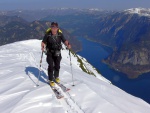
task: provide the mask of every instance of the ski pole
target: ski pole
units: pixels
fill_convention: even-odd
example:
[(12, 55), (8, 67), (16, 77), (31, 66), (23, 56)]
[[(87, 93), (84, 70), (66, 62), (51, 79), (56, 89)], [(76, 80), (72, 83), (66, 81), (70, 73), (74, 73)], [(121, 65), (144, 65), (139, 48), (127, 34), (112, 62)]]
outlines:
[(71, 56), (70, 52), (71, 54), (71, 50), (69, 49), (70, 62), (71, 71), (72, 75), (72, 79), (73, 85), (71, 86), (76, 86), (74, 84), (74, 80), (72, 67)]
[(42, 53), (40, 63), (39, 72), (38, 79), (37, 86), (39, 86), (39, 78), (41, 75), (41, 67), (43, 55), (43, 50)]

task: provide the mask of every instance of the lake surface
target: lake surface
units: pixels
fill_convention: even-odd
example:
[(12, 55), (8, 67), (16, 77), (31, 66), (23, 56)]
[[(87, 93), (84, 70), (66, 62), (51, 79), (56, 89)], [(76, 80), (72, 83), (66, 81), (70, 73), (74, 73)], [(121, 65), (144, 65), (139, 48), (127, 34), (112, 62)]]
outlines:
[(81, 41), (83, 49), (82, 51), (78, 52), (78, 54), (86, 58), (92, 65), (98, 69), (103, 76), (112, 82), (112, 84), (113, 84), (127, 92), (137, 97), (141, 98), (147, 102), (150, 103), (150, 73), (144, 74), (140, 76), (136, 79), (130, 79), (124, 74), (120, 72), (118, 72), (110, 68), (109, 66), (102, 62), (102, 60), (106, 58), (110, 55), (112, 51), (111, 49), (100, 44), (95, 42), (93, 42), (81, 37), (78, 37), (78, 40)]

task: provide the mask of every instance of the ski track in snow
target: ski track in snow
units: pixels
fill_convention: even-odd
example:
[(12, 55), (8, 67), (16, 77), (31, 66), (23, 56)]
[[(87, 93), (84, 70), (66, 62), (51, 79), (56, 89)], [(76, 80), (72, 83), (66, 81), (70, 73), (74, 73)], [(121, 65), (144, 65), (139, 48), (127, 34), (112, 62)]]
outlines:
[(39, 64), (41, 56), (40, 45), (41, 40), (26, 40), (28, 41), (23, 41), (10, 44), (0, 47), (0, 86), (1, 84), (0, 91), (0, 113), (34, 113), (32, 112), (41, 113), (150, 113), (150, 105), (138, 98), (130, 95), (116, 87), (110, 84), (110, 82), (99, 74), (93, 69), (91, 65), (86, 62), (86, 59), (83, 58), (84, 65), (86, 69), (92, 70), (97, 77), (97, 78), (91, 75), (84, 73), (80, 68), (76, 58), (72, 54), (72, 64), (74, 79), (75, 86), (72, 86), (72, 76), (69, 59), (68, 53), (67, 49), (62, 51), (62, 57), (60, 73), (60, 78), (63, 84), (67, 87), (71, 89), (67, 92), (63, 92), (57, 84), (57, 86), (64, 96), (61, 100), (56, 98), (54, 93), (50, 87), (47, 83), (47, 68), (46, 57), (44, 54), (42, 65), (41, 75), (38, 88), (37, 85), (37, 80), (39, 73)]
[[(56, 84), (56, 87), (60, 90), (58, 91), (62, 91), (61, 92), (64, 96), (65, 97), (59, 100), (61, 103), (62, 104), (64, 105), (65, 110), (69, 113), (84, 113), (84, 112), (80, 106), (78, 105), (77, 104), (72, 98), (69, 92), (67, 91), (68, 92), (63, 92), (60, 87)], [(48, 73), (46, 72), (48, 71), (44, 70), (45, 73)]]

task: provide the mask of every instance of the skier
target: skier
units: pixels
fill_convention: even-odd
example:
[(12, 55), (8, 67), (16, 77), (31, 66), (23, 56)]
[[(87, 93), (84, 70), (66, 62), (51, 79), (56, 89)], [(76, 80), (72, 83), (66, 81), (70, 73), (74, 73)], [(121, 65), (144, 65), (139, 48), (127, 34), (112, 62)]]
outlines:
[(71, 49), (71, 46), (68, 41), (67, 41), (62, 33), (63, 32), (59, 29), (58, 24), (57, 22), (52, 22), (50, 27), (46, 32), (44, 37), (41, 43), (41, 48), (43, 52), (45, 47), (46, 47), (47, 52), (47, 56), (46, 60), (48, 64), (48, 75), (50, 83), (50, 86), (55, 86), (55, 82), (59, 83), (60, 82), (59, 75), (60, 66), (60, 62), (62, 58), (61, 53), (61, 49), (62, 47), (61, 42), (62, 42), (66, 45), (68, 49)]

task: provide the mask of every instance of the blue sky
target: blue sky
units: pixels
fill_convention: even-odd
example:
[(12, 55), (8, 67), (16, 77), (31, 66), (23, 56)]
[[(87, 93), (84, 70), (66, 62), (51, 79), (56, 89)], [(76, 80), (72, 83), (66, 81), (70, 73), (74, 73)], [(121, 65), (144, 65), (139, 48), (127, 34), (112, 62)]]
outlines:
[(66, 7), (69, 8), (97, 8), (101, 9), (116, 10), (123, 10), (125, 9), (139, 7), (150, 8), (149, 3), (150, 5), (150, 0), (0, 0), (0, 10), (6, 10), (23, 9), (33, 9), (50, 8)]

